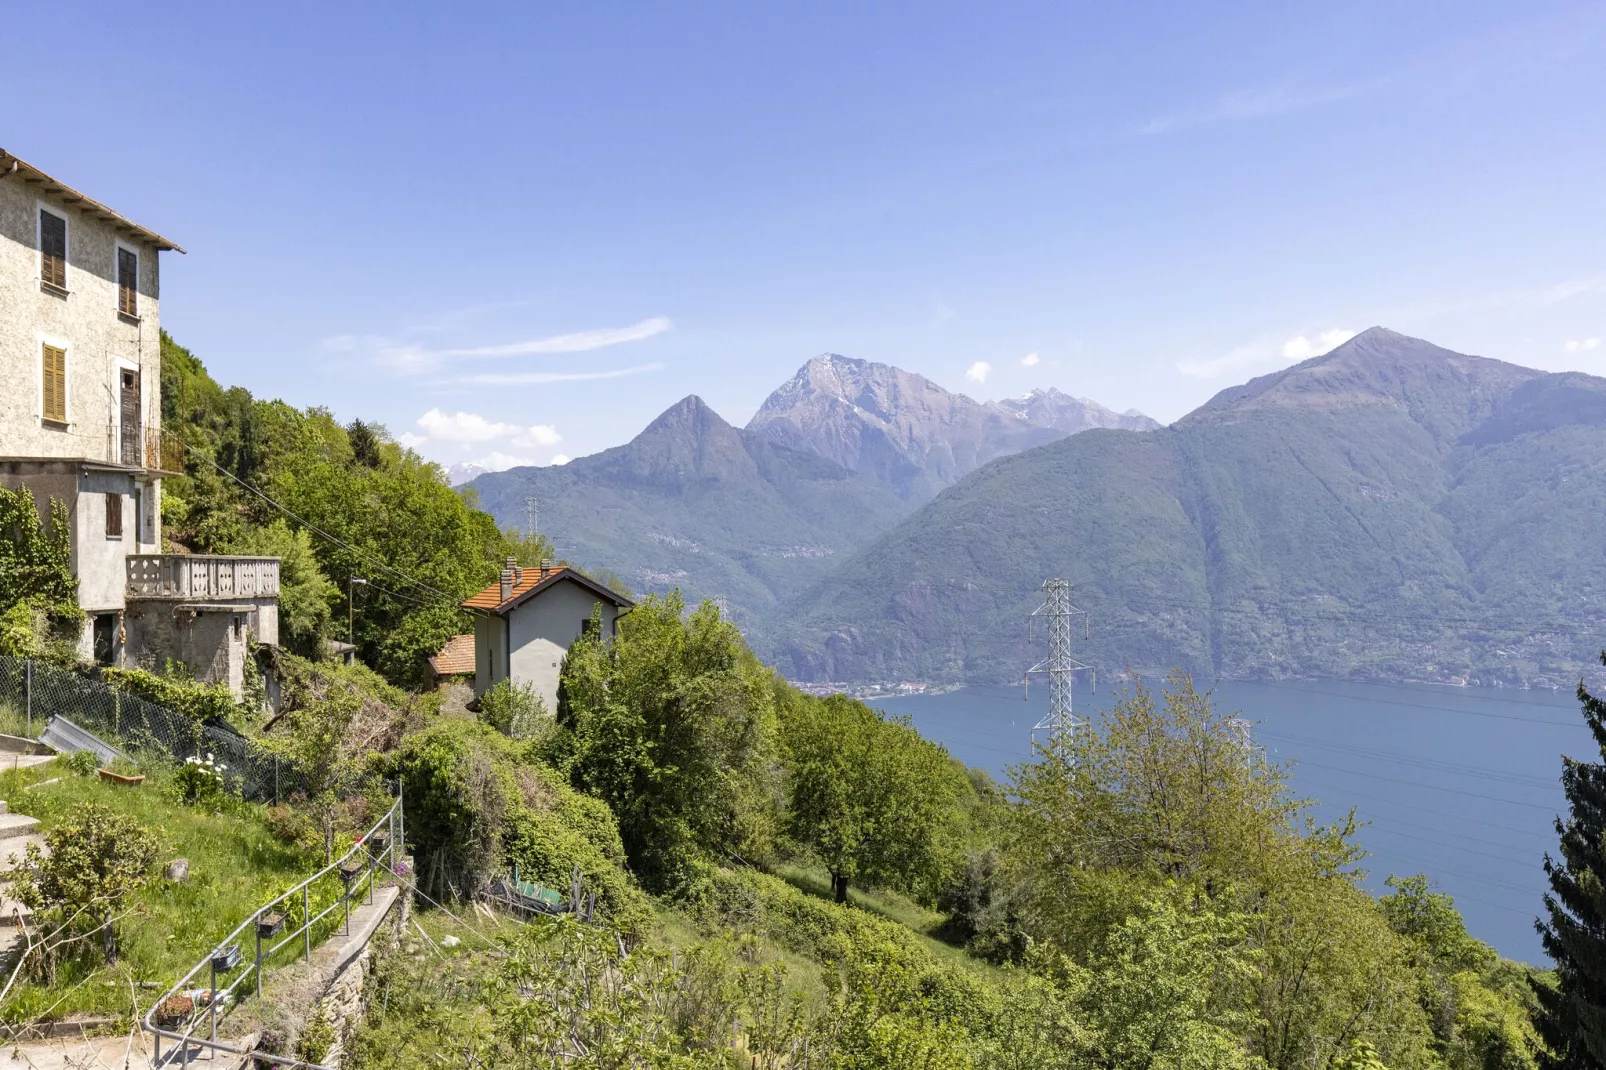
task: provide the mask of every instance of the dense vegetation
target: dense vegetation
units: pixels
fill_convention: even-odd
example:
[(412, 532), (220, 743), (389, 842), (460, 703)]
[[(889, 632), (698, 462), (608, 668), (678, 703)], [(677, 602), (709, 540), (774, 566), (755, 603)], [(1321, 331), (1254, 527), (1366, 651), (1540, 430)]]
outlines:
[[(424, 681), (425, 659), (453, 635), (471, 629), (457, 602), (494, 581), (503, 561), (510, 555), (529, 565), (554, 556), (549, 544), (499, 530), (492, 519), (447, 485), (440, 468), (394, 442), (380, 426), (354, 421), (343, 427), (324, 409), (299, 410), (282, 402), (257, 400), (242, 388), (222, 389), (206, 372), (199, 359), (164, 335), (162, 368), (164, 421), (183, 435), (187, 449), (185, 476), (163, 481), (163, 516), (166, 539), (197, 552), (264, 554), (281, 557), (281, 644), (294, 653), (321, 657), (325, 640), (345, 637), (347, 621), (363, 659), (396, 683), (415, 687)], [(353, 586), (353, 575), (368, 582)]]
[[(423, 926), (393, 934), (375, 969), (367, 1025), (345, 1045), (357, 1065), (570, 1067), (925, 1068), (1520, 1070), (1582, 1050), (1557, 1022), (1566, 1006), (1599, 1013), (1591, 944), (1573, 944), (1556, 977), (1504, 960), (1467, 934), (1453, 903), (1421, 875), (1392, 874), (1386, 897), (1366, 893), (1358, 825), (1314, 826), (1287, 780), (1179, 670), (1157, 691), (1135, 680), (1114, 708), (1074, 734), (1052, 739), (1001, 788), (901, 722), (847, 698), (803, 695), (765, 666), (714, 603), (649, 596), (620, 621), (616, 638), (588, 628), (566, 656), (555, 711), (514, 685), (486, 694), (477, 711), (414, 689), (423, 652), (464, 624), (452, 600), (493, 577), (501, 557), (547, 551), (499, 531), (428, 466), (373, 427), (217, 389), (196, 360), (168, 342), (173, 411), (191, 442), (189, 474), (170, 489), (168, 535), (198, 550), (264, 549), (286, 557), (287, 646), (276, 658), (283, 704), (270, 714), (255, 691), (242, 701), (166, 668), (107, 673), (107, 680), (200, 724), (228, 720), (295, 770), (302, 789), (275, 807), (240, 800), (235, 782), (209, 760), (135, 755), (151, 779), (132, 790), (90, 779), (94, 762), (28, 796), (52, 836), (53, 858), (29, 857), (16, 887), (46, 918), (50, 941), (25, 957), (0, 1003), (9, 1022), (81, 1008), (133, 1008), (123, 991), (191, 962), (246, 911), (362, 833), (400, 784)], [(565, 891), (577, 867), (597, 909), (595, 919), (458, 922), (439, 910), (509, 875)], [(1599, 889), (1599, 766), (1568, 766), (1574, 815), (1553, 938), (1565, 941)], [(375, 588), (357, 608), (358, 665), (325, 660), (324, 640), (345, 608), (340, 579), (361, 568)], [(285, 1014), (272, 1026), (283, 1050), (323, 1053), (335, 1039), (326, 1019)], [(11, 538), (49, 564), (50, 531), (33, 524)], [(158, 880), (155, 865), (183, 850), (199, 879)], [(46, 779), (39, 771), (0, 776), (7, 794)]]

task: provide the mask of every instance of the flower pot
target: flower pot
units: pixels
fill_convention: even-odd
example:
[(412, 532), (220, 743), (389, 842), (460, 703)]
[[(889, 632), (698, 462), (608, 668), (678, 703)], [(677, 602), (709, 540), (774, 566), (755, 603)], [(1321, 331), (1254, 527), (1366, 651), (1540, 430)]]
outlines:
[(135, 786), (141, 784), (145, 778), (144, 774), (131, 775), (133, 776), (119, 774), (109, 769), (102, 768), (97, 770), (101, 779), (111, 782), (129, 786)]
[(175, 1029), (183, 1025), (194, 1011), (194, 1000), (188, 996), (176, 993), (157, 1006), (155, 1016), (158, 1026), (169, 1029)]

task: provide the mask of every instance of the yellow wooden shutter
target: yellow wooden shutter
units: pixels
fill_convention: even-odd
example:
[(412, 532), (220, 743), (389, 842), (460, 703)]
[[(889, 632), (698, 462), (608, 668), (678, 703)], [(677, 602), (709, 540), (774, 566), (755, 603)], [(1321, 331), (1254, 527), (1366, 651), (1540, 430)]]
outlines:
[(66, 353), (64, 349), (44, 344), (42, 361), (43, 369), (43, 415), (45, 419), (60, 422), (66, 422)]

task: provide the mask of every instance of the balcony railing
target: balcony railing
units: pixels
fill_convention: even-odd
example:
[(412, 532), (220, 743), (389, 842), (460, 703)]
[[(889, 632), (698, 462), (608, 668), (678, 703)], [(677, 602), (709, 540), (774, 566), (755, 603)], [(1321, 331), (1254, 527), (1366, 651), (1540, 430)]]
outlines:
[(177, 433), (158, 427), (146, 428), (145, 443), (145, 467), (152, 472), (165, 475), (184, 475), (186, 454), (184, 441)]
[(280, 559), (268, 557), (166, 554), (128, 555), (126, 562), (126, 596), (131, 599), (234, 600), (278, 598)]

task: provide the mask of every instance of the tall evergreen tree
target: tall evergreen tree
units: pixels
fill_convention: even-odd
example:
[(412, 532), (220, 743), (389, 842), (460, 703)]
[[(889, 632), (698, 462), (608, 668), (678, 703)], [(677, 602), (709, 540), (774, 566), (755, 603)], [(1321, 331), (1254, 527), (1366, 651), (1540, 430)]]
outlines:
[(1556, 964), (1556, 985), (1534, 984), (1541, 1011), (1536, 1026), (1549, 1051), (1544, 1056), (1545, 1065), (1562, 1070), (1592, 1070), (1606, 1066), (1606, 854), (1603, 850), (1603, 834), (1606, 830), (1606, 700), (1592, 696), (1581, 681), (1578, 690), (1585, 718), (1601, 752), (1602, 762), (1579, 761), (1565, 757), (1561, 780), (1571, 810), (1566, 822), (1557, 817), (1561, 861), (1553, 860), (1547, 851), (1544, 864), (1552, 889), (1544, 898), (1549, 920), (1535, 920), (1545, 949)]

